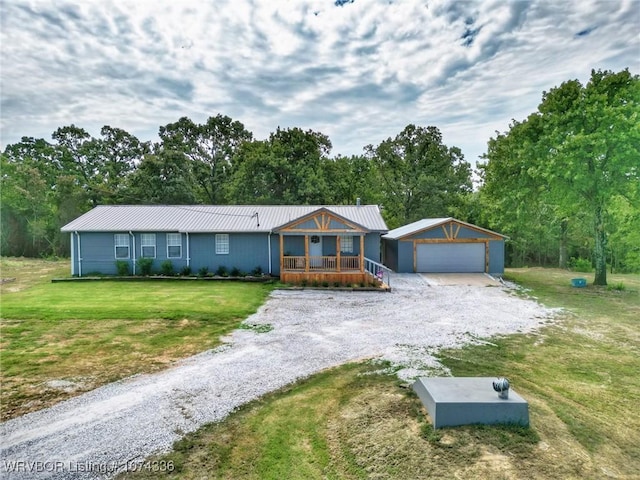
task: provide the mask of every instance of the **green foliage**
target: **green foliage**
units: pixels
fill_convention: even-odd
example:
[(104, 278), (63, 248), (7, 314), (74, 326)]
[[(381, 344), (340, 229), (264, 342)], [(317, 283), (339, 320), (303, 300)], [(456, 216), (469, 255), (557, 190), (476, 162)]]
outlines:
[(585, 259), (581, 258), (576, 258), (572, 257), (569, 263), (569, 267), (572, 271), (588, 273), (594, 271), (590, 260)]
[(229, 273), (227, 267), (223, 265), (220, 265), (215, 272), (216, 276), (225, 277), (227, 277)]
[(118, 260), (114, 263), (116, 263), (117, 274), (120, 276), (126, 276), (130, 274), (129, 261), (122, 260)]
[(235, 267), (233, 267), (230, 272), (230, 276), (235, 277), (243, 276), (243, 275), (239, 268)]
[[(632, 237), (640, 215), (640, 172), (636, 166), (640, 153), (640, 78), (624, 70), (617, 73), (606, 71), (592, 71), (590, 81), (584, 87), (576, 80), (568, 81), (544, 94), (538, 110), (521, 122), (514, 121), (507, 132), (489, 140), (486, 164), (480, 166), (484, 183), (481, 193), (482, 203), (491, 208), (489, 225), (509, 235), (515, 247), (522, 250), (522, 263), (527, 262), (526, 253), (540, 250), (544, 244), (559, 247), (558, 257), (563, 264), (572, 245), (588, 244), (592, 250), (589, 254), (595, 265), (595, 285), (606, 285), (607, 255), (613, 256), (617, 262), (623, 262), (627, 253), (634, 250), (627, 238)], [(612, 247), (610, 240), (620, 242)]]
[(173, 263), (172, 261), (167, 259), (167, 260), (162, 261), (160, 270), (162, 275), (170, 276), (174, 275), (174, 268)]
[(261, 276), (263, 273), (262, 267), (260, 266), (256, 266), (251, 272), (252, 275), (255, 276)]
[(153, 258), (143, 257), (138, 259), (137, 259), (136, 263), (140, 271), (139, 272), (140, 275), (147, 276), (151, 274), (152, 270), (153, 262)]
[(208, 267), (204, 266), (205, 267), (201, 267), (198, 271), (198, 276), (203, 277), (207, 276), (209, 272), (208, 269)]
[(366, 148), (368, 156), (376, 166), (381, 181), (379, 187), (384, 199), (385, 209), (383, 213), (388, 225), (392, 228), (427, 217), (442, 217), (449, 216), (453, 209), (462, 205), (464, 197), (471, 192), (471, 169), (459, 148), (443, 145), (441, 132), (435, 127), (419, 127), (409, 125), (393, 139), (387, 139), (375, 148), (371, 145)]
[(607, 290), (621, 291), (620, 292), (627, 290), (626, 289), (626, 287), (624, 283), (622, 282), (615, 282), (617, 283), (613, 283), (607, 286)]
[(190, 276), (192, 272), (192, 270), (190, 266), (184, 266), (181, 270), (180, 275), (183, 276)]

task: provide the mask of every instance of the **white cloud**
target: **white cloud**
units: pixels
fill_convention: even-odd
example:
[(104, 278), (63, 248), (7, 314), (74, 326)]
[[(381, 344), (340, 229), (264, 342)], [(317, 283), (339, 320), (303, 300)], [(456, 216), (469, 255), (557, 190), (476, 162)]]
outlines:
[(396, 135), (409, 123), (439, 127), (447, 144), (461, 147), (468, 160), (475, 161), (496, 129), (505, 130), (512, 118), (521, 119), (535, 110), (544, 91), (574, 77), (586, 82), (592, 68), (640, 71), (640, 4), (637, 0), (566, 2), (533, 1), (529, 2), (431, 0), (427, 1), (356, 0), (339, 8), (332, 0), (301, 2), (256, 0), (184, 1), (73, 1), (61, 2), (14, 0), (0, 4), (2, 55), (0, 142), (1, 148), (25, 135), (48, 138), (56, 128), (74, 123), (97, 135), (102, 124), (125, 129), (145, 140), (155, 140), (158, 127), (186, 115), (198, 122), (220, 113), (241, 121), (261, 139), (279, 126), (309, 128), (329, 134), (336, 154), (360, 153), (363, 147)]

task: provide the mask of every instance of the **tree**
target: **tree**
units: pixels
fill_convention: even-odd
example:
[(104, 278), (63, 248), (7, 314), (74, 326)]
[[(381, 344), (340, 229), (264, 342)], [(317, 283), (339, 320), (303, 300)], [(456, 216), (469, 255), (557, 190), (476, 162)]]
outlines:
[(128, 178), (128, 184), (126, 192), (131, 203), (156, 204), (177, 204), (188, 205), (197, 203), (196, 194), (193, 188), (193, 181), (189, 167), (189, 161), (184, 153), (178, 151), (161, 149), (155, 153), (145, 155), (137, 169)]
[(137, 137), (119, 128), (114, 128), (106, 125), (101, 128), (101, 139), (93, 140), (90, 149), (94, 155), (93, 162), (95, 173), (92, 179), (92, 188), (96, 191), (100, 204), (120, 203), (125, 195), (124, 190), (127, 184), (126, 179), (135, 169), (137, 164), (141, 162), (145, 153), (149, 153), (150, 147), (148, 143), (140, 142)]
[[(631, 205), (639, 205), (637, 184), (640, 179), (640, 128), (640, 79), (625, 70), (618, 73), (606, 71), (592, 71), (590, 81), (584, 86), (574, 79), (544, 93), (537, 112), (531, 114), (524, 123), (514, 122), (508, 132), (489, 141), (483, 190), (493, 198), (530, 212), (532, 205), (548, 207), (558, 224), (561, 236), (568, 236), (569, 219), (582, 223), (589, 222), (593, 240), (593, 261), (595, 265), (594, 285), (606, 285), (607, 237), (612, 230), (611, 216), (616, 196), (627, 199)], [(522, 191), (512, 188), (516, 182), (522, 182)]]
[(248, 204), (253, 203), (276, 204), (325, 204), (329, 189), (322, 171), (322, 165), (326, 160), (332, 144), (326, 135), (311, 130), (305, 131), (298, 128), (286, 129), (278, 128), (267, 140), (243, 144), (234, 158), (233, 178), (228, 191), (228, 200), (232, 203)]
[(393, 139), (389, 138), (376, 147), (370, 145), (366, 147), (367, 154), (377, 167), (381, 180), (380, 188), (385, 200), (385, 218), (391, 228), (427, 217), (447, 216), (455, 206), (460, 205), (464, 196), (470, 193), (472, 189), (470, 165), (465, 160), (459, 148), (443, 145), (440, 131), (435, 127), (419, 127), (409, 125)]
[(230, 179), (233, 157), (240, 145), (252, 139), (252, 133), (246, 130), (243, 124), (238, 121), (234, 121), (229, 117), (218, 114), (214, 117), (209, 117), (206, 123), (201, 125), (195, 123), (187, 117), (182, 117), (176, 122), (160, 128), (160, 132), (163, 148), (183, 152), (191, 161), (191, 169), (193, 177), (199, 188), (198, 199), (202, 202), (213, 204), (219, 204), (224, 203), (225, 185)]

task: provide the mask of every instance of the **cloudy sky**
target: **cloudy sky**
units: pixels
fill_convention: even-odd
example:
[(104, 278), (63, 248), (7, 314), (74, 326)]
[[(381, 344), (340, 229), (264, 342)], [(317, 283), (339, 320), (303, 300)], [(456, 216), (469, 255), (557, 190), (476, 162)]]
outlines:
[(50, 139), (54, 129), (74, 123), (98, 137), (101, 125), (123, 128), (143, 140), (157, 140), (158, 127), (186, 116), (199, 123), (220, 113), (240, 121), (261, 140), (278, 127), (299, 127), (327, 133), (333, 144), (332, 154), (360, 154), (366, 144), (376, 144), (397, 134), (408, 124), (439, 127), (447, 145), (460, 147), (468, 161), (475, 162), (496, 130), (505, 131), (511, 119), (522, 119), (537, 108), (543, 92), (571, 78), (586, 82), (592, 69), (629, 70), (640, 74), (640, 0), (468, 1), (436, 0), (227, 0), (87, 0), (71, 2), (0, 0), (1, 36), (1, 72), (0, 150), (26, 136)]

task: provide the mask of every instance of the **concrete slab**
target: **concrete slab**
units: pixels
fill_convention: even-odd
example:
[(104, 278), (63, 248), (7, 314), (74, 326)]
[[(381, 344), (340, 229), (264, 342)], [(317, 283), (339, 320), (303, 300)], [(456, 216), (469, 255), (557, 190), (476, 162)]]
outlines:
[(424, 273), (420, 274), (427, 283), (431, 286), (457, 286), (461, 285), (474, 286), (501, 286), (500, 282), (495, 278), (485, 273)]
[(421, 377), (414, 383), (413, 388), (425, 406), (435, 428), (473, 424), (517, 424), (525, 426), (529, 426), (528, 402), (510, 388), (508, 399), (500, 399), (493, 389), (492, 382), (497, 379), (493, 377)]

